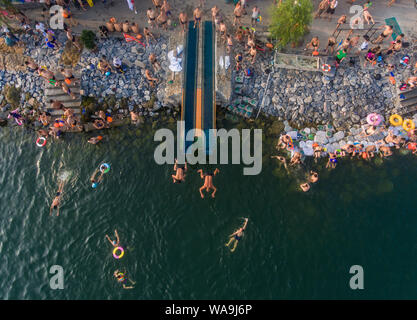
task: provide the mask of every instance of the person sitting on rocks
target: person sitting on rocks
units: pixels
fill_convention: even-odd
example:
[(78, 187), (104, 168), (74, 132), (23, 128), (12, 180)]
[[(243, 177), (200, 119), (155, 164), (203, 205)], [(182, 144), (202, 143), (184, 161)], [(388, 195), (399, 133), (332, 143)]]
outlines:
[(40, 116), (39, 115), (39, 120), (42, 124), (44, 126), (48, 126), (50, 124), (51, 116), (48, 112), (42, 112)]
[(60, 127), (51, 126), (50, 128), (49, 126), (49, 135), (53, 137), (55, 139), (60, 139), (60, 137), (61, 137), (63, 133), (60, 128)]
[(393, 154), (390, 148), (391, 147), (385, 146), (381, 146), (379, 149), (381, 157), (388, 157), (392, 155)]
[(145, 76), (149, 82), (149, 83), (152, 88), (155, 87), (155, 83), (159, 82), (158, 81), (158, 79), (152, 76), (152, 74), (149, 69), (146, 69), (145, 72)]
[(122, 63), (121, 59), (117, 57), (114, 57), (113, 60), (113, 66), (116, 71), (123, 74), (125, 73), (125, 69), (123, 64)]
[(33, 73), (37, 71), (39, 68), (39, 67), (35, 62), (31, 60), (26, 60), (28, 61), (25, 61), (26, 70)]
[(51, 104), (51, 108), (53, 109), (60, 110), (64, 108), (64, 106), (62, 102), (58, 100), (50, 99), (49, 102)]
[(366, 147), (364, 153), (366, 154), (366, 158), (364, 159), (369, 160), (370, 160), (370, 158), (374, 157), (374, 153), (376, 152), (376, 146), (374, 145), (370, 145)]
[(315, 37), (313, 37), (311, 41), (307, 44), (305, 50), (307, 50), (311, 48), (314, 50), (312, 51), (318, 51), (319, 49), (320, 41), (319, 43), (319, 39), (316, 35)]
[(288, 147), (291, 142), (291, 137), (289, 135), (285, 134), (286, 135), (281, 135), (279, 139), (277, 144), (277, 148), (284, 149)]
[(154, 71), (157, 72), (161, 69), (161, 67), (158, 61), (157, 60), (156, 55), (153, 53), (150, 54), (148, 59), (152, 66)]
[(376, 126), (371, 126), (361, 132), (360, 135), (362, 137), (367, 137), (373, 135), (378, 131)]
[(151, 28), (154, 28), (152, 27), (157, 26), (156, 23), (156, 13), (154, 9), (150, 8), (149, 7), (147, 11), (148, 23)]
[(105, 56), (103, 55), (99, 61), (97, 68), (104, 74), (105, 74), (110, 71), (112, 71), (112, 68), (110, 64), (107, 60)]
[(291, 166), (301, 163), (301, 153), (296, 151), (291, 158), (290, 163), (290, 165), (293, 165)]
[(74, 114), (74, 110), (71, 108), (64, 108), (64, 112), (63, 117), (65, 119), (73, 116)]
[(326, 55), (329, 51), (330, 54), (334, 54), (334, 50), (336, 45), (336, 40), (334, 36), (332, 36), (328, 38), (328, 42), (325, 50)]
[(69, 95), (70, 95), (73, 100), (77, 99), (76, 98), (76, 95), (71, 91), (67, 84), (63, 81), (57, 81), (55, 85), (56, 86), (61, 86), (61, 87), (63, 91), (64, 92)]
[(323, 149), (319, 144), (315, 143), (314, 142), (312, 146), (313, 148), (314, 154), (314, 158), (317, 159), (321, 157), (321, 152), (322, 154)]
[(404, 147), (407, 148), (407, 149), (412, 151), (412, 154), (417, 155), (417, 143), (415, 142), (410, 142), (412, 141), (408, 142), (407, 142)]

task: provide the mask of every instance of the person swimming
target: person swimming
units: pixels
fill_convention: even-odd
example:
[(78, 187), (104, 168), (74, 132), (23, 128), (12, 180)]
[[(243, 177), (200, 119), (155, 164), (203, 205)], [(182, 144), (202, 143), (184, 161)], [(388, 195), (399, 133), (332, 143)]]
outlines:
[(106, 239), (110, 242), (113, 247), (119, 247), (120, 241), (119, 236), (117, 232), (117, 230), (114, 230), (115, 235), (116, 239), (117, 240), (111, 240), (111, 239), (107, 234), (105, 235)]
[[(90, 179), (90, 181), (92, 184), (92, 188), (96, 188), (101, 181), (102, 181), (104, 173), (104, 170), (96, 169)], [(96, 177), (96, 176), (98, 172), (102, 172), (101, 173), (97, 180)]]
[(302, 191), (306, 192), (310, 189), (310, 185), (306, 182), (302, 184), (301, 183), (300, 187), (302, 190)]
[(312, 184), (313, 183), (317, 182), (319, 178), (318, 177), (318, 173), (313, 171), (310, 171), (310, 175), (309, 180)]
[(217, 189), (213, 184), (213, 176), (215, 176), (218, 172), (219, 174), (219, 169), (215, 168), (214, 172), (208, 172), (203, 174), (202, 168), (197, 171), (200, 175), (201, 179), (204, 179), (204, 184), (199, 190), (202, 199), (204, 196), (202, 192), (204, 189), (208, 192), (211, 190), (209, 189), (213, 189), (212, 198), (214, 198), (217, 191)]
[(177, 159), (175, 159), (174, 170), (176, 173), (175, 175), (171, 175), (173, 179), (173, 183), (180, 183), (184, 181), (185, 181), (185, 176), (186, 178), (185, 172), (187, 172), (187, 164), (186, 160), (184, 165), (179, 165)]
[[(122, 284), (124, 289), (131, 289), (135, 288), (132, 286), (137, 282), (132, 281), (131, 279), (127, 277), (126, 272), (122, 272), (117, 269), (118, 270), (115, 270), (113, 274), (116, 279), (117, 279), (118, 283), (120, 283)], [(128, 281), (133, 285), (127, 285), (127, 281)]]
[(51, 205), (50, 210), (50, 215), (52, 215), (52, 211), (56, 209), (57, 211), (56, 217), (57, 216), (59, 215), (59, 209), (61, 202), (61, 197), (63, 193), (63, 189), (65, 184), (65, 181), (61, 181), (59, 185), (58, 190), (54, 199)]
[(242, 238), (248, 222), (248, 218), (244, 218), (245, 220), (245, 221), (244, 225), (228, 237), (230, 238), (229, 242), (224, 245), (228, 247), (233, 241), (235, 241), (233, 248), (229, 251), (234, 252), (238, 244), (238, 243)]

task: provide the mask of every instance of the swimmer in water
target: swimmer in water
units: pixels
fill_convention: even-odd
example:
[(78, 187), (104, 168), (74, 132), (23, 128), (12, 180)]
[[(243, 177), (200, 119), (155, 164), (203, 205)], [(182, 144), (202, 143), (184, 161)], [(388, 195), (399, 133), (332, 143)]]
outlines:
[(200, 174), (201, 179), (204, 179), (204, 184), (199, 190), (202, 199), (204, 196), (202, 192), (204, 189), (208, 192), (212, 189), (214, 190), (212, 194), (212, 198), (214, 198), (217, 191), (216, 187), (214, 187), (212, 180), (213, 180), (213, 176), (215, 176), (218, 172), (219, 174), (219, 169), (215, 168), (214, 172), (203, 173), (202, 169), (199, 169), (197, 172), (201, 173)]
[(313, 171), (310, 171), (310, 175), (309, 180), (311, 183), (314, 183), (318, 181), (319, 177), (318, 178), (318, 173)]
[(229, 242), (224, 245), (228, 247), (234, 240), (235, 242), (233, 248), (229, 251), (234, 252), (237, 246), (239, 241), (243, 236), (247, 225), (248, 219), (249, 218), (245, 218), (245, 222), (244, 225), (228, 237), (230, 238)]
[(113, 247), (118, 247), (120, 242), (119, 236), (117, 232), (117, 230), (114, 231), (116, 239), (117, 240), (111, 240), (111, 239), (106, 233), (106, 236), (105, 236), (107, 240), (111, 243)]
[(302, 184), (301, 183), (300, 187), (302, 190), (302, 191), (306, 192), (310, 189), (310, 185), (306, 182)]
[(96, 188), (101, 181), (102, 181), (104, 173), (104, 169), (101, 173), (97, 180), (96, 177), (96, 176), (99, 171), (100, 173), (100, 169), (96, 169), (90, 179), (91, 184), (92, 182), (92, 187), (95, 188)]
[(101, 141), (103, 137), (101, 136), (96, 136), (98, 137), (93, 137), (88, 140), (88, 142), (92, 144), (96, 144)]
[(334, 169), (336, 166), (337, 162), (337, 158), (335, 154), (331, 153), (329, 153), (329, 157), (328, 162), (326, 165), (326, 168), (330, 168)]
[(173, 183), (180, 183), (184, 181), (186, 176), (185, 173), (187, 170), (187, 164), (186, 160), (184, 165), (179, 165), (177, 159), (175, 159), (174, 170), (176, 173), (175, 175), (171, 175), (173, 179)]
[[(135, 288), (133, 286), (136, 282), (133, 281), (126, 276), (126, 272), (122, 272), (118, 270), (115, 270), (113, 275), (117, 280), (118, 282), (122, 284), (124, 289), (131, 289)], [(127, 281), (128, 281), (133, 285), (127, 285)]]
[(52, 215), (52, 212), (55, 208), (57, 211), (57, 217), (59, 214), (59, 207), (61, 203), (61, 198), (63, 191), (63, 190), (65, 183), (63, 180), (59, 185), (58, 190), (54, 199), (51, 205), (50, 210), (50, 215)]
[(286, 160), (283, 156), (271, 156), (271, 158), (275, 158), (279, 160), (284, 165), (285, 169), (287, 169), (287, 165)]

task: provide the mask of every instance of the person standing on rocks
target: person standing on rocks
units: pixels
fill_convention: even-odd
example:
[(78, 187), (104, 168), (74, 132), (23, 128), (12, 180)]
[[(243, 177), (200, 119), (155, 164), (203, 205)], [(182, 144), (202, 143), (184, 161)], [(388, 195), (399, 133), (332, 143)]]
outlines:
[(154, 71), (157, 73), (161, 68), (161, 67), (158, 61), (157, 60), (156, 55), (153, 53), (150, 54), (148, 59), (152, 66)]
[(148, 22), (149, 26), (152, 28), (157, 25), (155, 19), (156, 21), (156, 13), (152, 8), (148, 8), (147, 12)]
[(216, 4), (215, 6), (211, 8), (212, 22), (214, 23), (216, 22), (216, 18), (218, 17), (220, 9), (219, 11), (219, 9)]
[(199, 27), (200, 27), (202, 16), (202, 12), (198, 6), (194, 11), (193, 13), (194, 19), (194, 27), (195, 29), (197, 22)]
[(386, 25), (379, 28), (377, 29), (384, 29), (382, 33), (380, 34), (376, 40), (371, 43), (376, 44), (383, 42), (382, 41), (387, 38), (388, 38), (392, 35), (393, 31), (393, 27), (390, 25)]
[(343, 15), (338, 19), (337, 24), (337, 25), (332, 35), (334, 35), (341, 25), (345, 24), (347, 20), (347, 16), (345, 15)]
[(143, 32), (145, 37), (146, 43), (149, 47), (150, 38), (152, 38), (155, 42), (156, 40), (154, 36), (147, 27), (144, 27), (144, 28)]
[(227, 53), (231, 53), (232, 48), (233, 46), (233, 42), (232, 37), (229, 33), (227, 36), (227, 44), (226, 51)]
[(311, 48), (314, 50), (312, 51), (318, 51), (319, 49), (320, 44), (319, 39), (316, 35), (315, 37), (313, 37), (311, 41), (307, 44), (305, 49), (307, 50)]
[(329, 6), (326, 11), (326, 13), (328, 14), (328, 18), (330, 22), (332, 20), (332, 16), (335, 12), (335, 10), (338, 4), (338, 1), (337, 0), (334, 0), (330, 1), (330, 2)]
[(157, 20), (159, 27), (163, 27), (165, 29), (163, 30), (168, 30), (167, 26), (167, 22), (168, 18), (164, 10), (161, 10), (161, 11), (158, 17), (157, 16)]
[(187, 31), (188, 23), (188, 18), (186, 12), (182, 11), (181, 13), (180, 11), (179, 17), (179, 21), (182, 27), (182, 32), (185, 33), (186, 29)]
[(260, 15), (260, 11), (258, 7), (256, 5), (252, 10), (251, 23), (252, 27), (256, 26), (258, 19)]
[(241, 25), (241, 17), (243, 12), (242, 9), (240, 2), (238, 2), (235, 7), (234, 12), (234, 19), (233, 26), (236, 26), (236, 24)]
[(255, 47), (251, 47), (249, 50), (249, 54), (251, 58), (251, 64), (255, 64), (254, 63), (256, 59), (257, 51)]
[(336, 45), (336, 40), (334, 36), (330, 36), (328, 39), (327, 47), (326, 47), (325, 51), (326, 55), (327, 53), (332, 54), (334, 54), (334, 50)]

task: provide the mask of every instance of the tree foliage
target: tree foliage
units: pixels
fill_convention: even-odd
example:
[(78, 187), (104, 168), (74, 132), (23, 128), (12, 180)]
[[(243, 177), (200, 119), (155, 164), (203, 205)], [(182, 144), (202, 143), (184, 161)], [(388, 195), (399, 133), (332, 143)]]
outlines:
[(81, 36), (81, 40), (86, 48), (92, 50), (93, 48), (94, 50), (96, 46), (95, 42), (96, 36), (94, 32), (90, 30), (83, 30)]
[(275, 5), (271, 8), (271, 21), (269, 29), (273, 38), (278, 40), (277, 46), (281, 48), (285, 47), (288, 43), (298, 42), (305, 34), (308, 30), (308, 27), (311, 23), (313, 19), (313, 11), (314, 9), (311, 0), (283, 0), (281, 4)]

